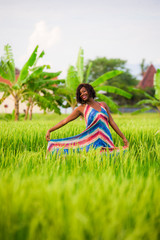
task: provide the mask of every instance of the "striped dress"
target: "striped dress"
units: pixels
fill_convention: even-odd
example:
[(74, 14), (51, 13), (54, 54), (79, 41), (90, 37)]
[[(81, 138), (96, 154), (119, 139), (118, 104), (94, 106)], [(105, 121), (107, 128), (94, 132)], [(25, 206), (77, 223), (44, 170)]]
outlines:
[[(84, 111), (84, 116), (86, 124), (86, 128), (82, 133), (75, 136), (59, 139), (51, 139), (48, 143), (48, 150), (53, 153), (54, 151), (59, 152), (60, 149), (64, 153), (68, 153), (70, 148), (71, 149), (82, 150), (85, 148), (86, 151), (89, 151), (90, 148), (100, 149), (100, 151), (104, 151), (108, 149), (110, 153), (111, 152), (115, 150), (119, 152), (119, 149), (115, 147), (113, 141), (110, 130), (109, 129), (109, 123), (108, 125), (109, 116), (102, 104), (100, 104), (101, 108), (100, 112), (96, 110), (87, 104), (86, 105)], [(123, 147), (123, 149), (124, 149), (128, 147)]]

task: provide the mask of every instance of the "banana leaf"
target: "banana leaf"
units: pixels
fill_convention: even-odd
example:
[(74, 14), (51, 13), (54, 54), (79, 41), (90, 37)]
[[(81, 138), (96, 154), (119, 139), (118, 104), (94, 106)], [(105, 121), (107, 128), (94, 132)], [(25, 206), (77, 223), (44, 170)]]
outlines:
[[(60, 75), (61, 73), (61, 71), (55, 73), (49, 72), (47, 72), (43, 71), (40, 76), (41, 77), (45, 77), (46, 79), (49, 78), (54, 78)], [(61, 80), (56, 80), (59, 81)]]
[(20, 73), (18, 80), (18, 82), (20, 82), (27, 78), (29, 71), (29, 67), (32, 67), (36, 61), (38, 48), (39, 47), (38, 44), (32, 53), (30, 57), (23, 67)]
[(88, 83), (89, 81), (89, 76), (91, 71), (92, 63), (93, 62), (89, 62), (89, 64), (86, 74), (85, 82)]
[(138, 88), (130, 87), (128, 87), (128, 90), (132, 92), (133, 92), (137, 93), (135, 92), (144, 94), (144, 96), (145, 96), (152, 100), (155, 100), (155, 98), (151, 96), (151, 95), (147, 93), (143, 90)]
[(96, 95), (98, 98), (98, 100), (106, 102), (106, 103), (109, 107), (112, 112), (116, 113), (120, 113), (120, 111), (118, 111), (118, 105), (112, 101), (109, 97), (105, 96), (106, 95), (96, 93)]
[(11, 46), (8, 44), (4, 46), (5, 56), (5, 60), (7, 64), (6, 63), (7, 69), (7, 71), (10, 77), (9, 80), (12, 82), (16, 81), (15, 80), (15, 65), (13, 55)]
[(67, 96), (71, 96), (75, 97), (75, 93), (74, 90), (72, 90), (68, 88), (58, 88), (56, 92), (57, 93), (61, 95)]
[(77, 77), (77, 72), (74, 67), (75, 66), (70, 66), (67, 73), (66, 84), (66, 86), (67, 88), (72, 90), (76, 92), (76, 90), (79, 84), (78, 75)]
[(109, 79), (113, 78), (114, 77), (123, 73), (123, 71), (115, 70), (108, 72), (104, 74), (98, 78), (93, 82), (90, 84), (94, 87), (96, 87), (103, 83)]
[(160, 68), (159, 70), (158, 68), (157, 73), (155, 73), (154, 78), (154, 82), (155, 94), (155, 98), (159, 100), (160, 100)]
[(157, 99), (153, 100), (149, 99), (145, 99), (140, 101), (136, 104), (138, 106), (144, 104), (149, 104), (155, 106), (156, 106), (160, 105), (160, 101), (156, 100)]
[(110, 93), (115, 93), (115, 94), (123, 96), (129, 99), (133, 96), (129, 93), (123, 90), (116, 87), (110, 86), (98, 86), (100, 87), (96, 87), (95, 90), (98, 91), (102, 90)]
[(0, 82), (0, 92), (9, 91), (10, 87), (7, 83), (4, 83)]
[(4, 92), (1, 99), (0, 100), (0, 105), (10, 94), (10, 92), (6, 92), (8, 91)]
[(82, 48), (80, 48), (79, 51), (77, 61), (77, 75), (79, 82), (79, 84), (83, 82), (83, 78), (84, 64), (84, 57), (83, 56), (84, 52)]
[(145, 112), (153, 108), (151, 107), (145, 107), (143, 108), (133, 112), (132, 115), (134, 115)]

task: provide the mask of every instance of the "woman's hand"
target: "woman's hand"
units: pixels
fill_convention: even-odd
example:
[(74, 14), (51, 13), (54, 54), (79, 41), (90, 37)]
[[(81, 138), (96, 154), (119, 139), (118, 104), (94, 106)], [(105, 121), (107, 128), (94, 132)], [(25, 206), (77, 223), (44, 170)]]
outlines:
[(129, 147), (129, 143), (126, 138), (123, 138), (124, 146)]
[(46, 138), (47, 141), (50, 141), (50, 133), (51, 132), (47, 131)]

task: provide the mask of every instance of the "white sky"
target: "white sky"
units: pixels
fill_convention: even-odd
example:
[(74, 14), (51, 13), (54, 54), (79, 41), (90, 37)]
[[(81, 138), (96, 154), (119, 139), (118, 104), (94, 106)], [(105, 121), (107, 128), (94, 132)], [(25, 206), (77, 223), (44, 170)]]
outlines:
[(78, 53), (79, 47), (83, 47), (85, 61), (88, 59), (95, 59), (96, 57), (119, 58), (127, 60), (129, 66), (133, 68), (140, 63), (144, 57), (147, 63), (152, 63), (158, 67), (160, 64), (160, 0), (77, 0), (29, 0), (25, 1), (21, 0), (0, 0), (0, 56), (3, 56), (3, 46), (8, 43), (12, 46), (16, 67), (21, 68), (37, 44), (39, 44), (41, 50), (45, 50), (45, 55), (43, 58), (43, 63), (51, 65), (53, 72), (58, 71), (62, 71), (61, 77), (65, 77), (69, 65), (75, 65)]

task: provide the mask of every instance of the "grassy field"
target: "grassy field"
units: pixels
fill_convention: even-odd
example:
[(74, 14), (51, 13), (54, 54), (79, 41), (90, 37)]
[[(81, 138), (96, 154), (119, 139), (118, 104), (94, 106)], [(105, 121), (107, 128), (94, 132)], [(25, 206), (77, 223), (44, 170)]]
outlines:
[[(45, 157), (47, 143), (45, 139), (46, 130), (65, 117), (54, 115), (34, 115), (33, 121), (21, 121), (17, 123), (10, 121), (0, 121), (0, 235), (0, 239), (6, 240), (19, 239), (27, 240), (44, 239), (80, 240), (84, 239), (107, 240), (137, 240), (160, 239), (160, 131), (160, 116), (156, 114), (144, 114), (136, 116), (128, 114), (122, 115), (113, 115), (115, 121), (130, 143), (129, 151), (125, 154), (121, 153), (117, 156), (112, 156), (100, 155), (98, 151), (91, 150), (89, 153), (82, 152), (78, 154), (71, 152), (68, 156), (59, 155), (48, 156), (46, 160)], [(61, 138), (75, 135), (81, 132), (85, 129), (85, 121), (77, 120), (52, 133), (51, 138)], [(123, 145), (121, 140), (112, 130), (112, 135), (116, 146)]]

